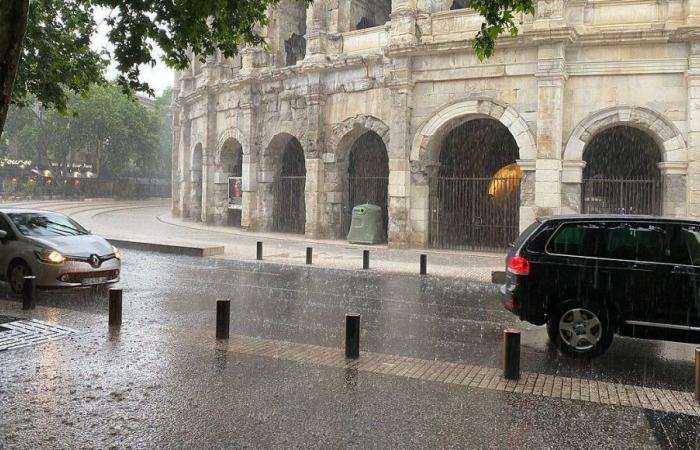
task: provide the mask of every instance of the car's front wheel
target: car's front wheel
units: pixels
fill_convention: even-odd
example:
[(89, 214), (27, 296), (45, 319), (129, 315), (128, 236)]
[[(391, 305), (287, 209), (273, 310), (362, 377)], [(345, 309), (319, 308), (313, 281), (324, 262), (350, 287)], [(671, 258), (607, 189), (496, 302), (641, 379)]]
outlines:
[(33, 275), (29, 266), (23, 261), (15, 261), (11, 266), (9, 270), (9, 282), (12, 292), (16, 294), (22, 294), (24, 287), (24, 277)]
[(547, 324), (547, 329), (550, 340), (557, 346), (562, 353), (577, 357), (593, 357), (604, 353), (612, 343), (614, 332), (611, 326), (608, 312), (603, 308), (590, 304), (583, 305), (575, 302), (570, 302), (560, 306), (550, 318)]

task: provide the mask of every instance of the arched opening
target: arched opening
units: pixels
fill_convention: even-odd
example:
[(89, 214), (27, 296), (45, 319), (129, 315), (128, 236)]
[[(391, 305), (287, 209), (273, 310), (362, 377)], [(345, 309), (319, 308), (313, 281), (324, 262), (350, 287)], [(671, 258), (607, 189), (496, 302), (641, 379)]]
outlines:
[(382, 209), (384, 237), (382, 241), (387, 241), (388, 231), (388, 199), (389, 163), (387, 150), (383, 140), (378, 134), (372, 131), (368, 131), (355, 140), (351, 148), (348, 161), (347, 182), (347, 191), (343, 221), (343, 234), (347, 235), (351, 226), (352, 210), (355, 206), (368, 203), (378, 206)]
[(450, 10), (455, 10), (468, 8), (469, 7), (468, 2), (468, 0), (453, 0), (451, 5)]
[(439, 163), (430, 180), (430, 245), (435, 248), (475, 250), (502, 250), (519, 235), (520, 184), (522, 175), (516, 163), (519, 153), (518, 145), (509, 130), (498, 121), (491, 119), (474, 119), (466, 122), (450, 131), (443, 141), (439, 156)]
[(358, 30), (381, 26), (390, 20), (391, 8), (391, 0), (383, 0), (361, 1), (356, 0), (349, 2), (349, 17), (351, 30)]
[(287, 141), (281, 154), (278, 168), (273, 184), (274, 210), (272, 225), (273, 230), (279, 232), (296, 233), (303, 234), (305, 230), (306, 213), (305, 202), (305, 195), (306, 173), (304, 152), (300, 142), (295, 138), (290, 136)]
[(292, 66), (304, 59), (306, 52), (306, 11), (307, 5), (304, 0), (282, 0), (275, 8), (271, 18), (271, 22), (268, 28), (269, 32), (269, 36), (273, 36), (272, 43), (274, 62), (276, 66)]
[(203, 197), (202, 193), (203, 171), (203, 152), (201, 144), (197, 144), (192, 154), (191, 175), (191, 179), (190, 218), (197, 221), (201, 221), (202, 217), (202, 209)]
[(226, 181), (226, 184), (220, 184), (223, 188), (220, 193), (217, 189), (217, 197), (222, 199), (223, 206), (225, 206), (225, 217), (223, 218), (226, 224), (230, 226), (240, 227), (241, 223), (242, 209), (242, 161), (243, 153), (241, 144), (233, 138), (228, 138), (222, 147), (219, 168), (222, 177), (221, 182)]
[(583, 155), (586, 166), (583, 173), (582, 194), (582, 213), (647, 214), (660, 215), (662, 211), (662, 179), (658, 165), (661, 161), (661, 153), (657, 144), (650, 135), (636, 128), (624, 125), (610, 128), (598, 134), (588, 144)]

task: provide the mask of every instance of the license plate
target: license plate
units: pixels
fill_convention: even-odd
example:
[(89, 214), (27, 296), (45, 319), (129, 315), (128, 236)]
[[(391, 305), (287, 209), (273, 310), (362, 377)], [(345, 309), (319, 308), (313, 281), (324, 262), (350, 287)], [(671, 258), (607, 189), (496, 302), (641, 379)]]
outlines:
[(107, 282), (108, 281), (107, 277), (94, 277), (92, 278), (84, 278), (82, 281), (82, 285), (88, 285), (103, 284)]

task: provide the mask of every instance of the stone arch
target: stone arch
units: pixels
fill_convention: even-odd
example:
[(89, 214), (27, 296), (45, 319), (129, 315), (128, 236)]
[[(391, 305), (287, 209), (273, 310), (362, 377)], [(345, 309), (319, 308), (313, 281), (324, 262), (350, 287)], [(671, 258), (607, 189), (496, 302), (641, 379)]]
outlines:
[(390, 149), (390, 129), (383, 121), (373, 116), (361, 114), (346, 119), (333, 127), (328, 141), (330, 150), (335, 151), (339, 161), (346, 161), (353, 144), (362, 135), (370, 131), (375, 132), (382, 140), (387, 150)]
[(658, 144), (663, 162), (668, 163), (687, 163), (687, 146), (685, 140), (676, 126), (661, 114), (648, 108), (629, 106), (616, 106), (592, 113), (583, 120), (572, 132), (563, 151), (562, 159), (570, 161), (581, 161), (587, 144), (598, 134), (612, 127), (624, 125), (637, 128), (650, 134)]
[(250, 152), (250, 146), (246, 137), (238, 128), (228, 128), (219, 134), (216, 152), (214, 158), (214, 162), (217, 166), (221, 164), (221, 154), (227, 141), (231, 139), (235, 140), (241, 147), (244, 155), (248, 155)]
[(480, 118), (491, 118), (497, 120), (509, 130), (519, 147), (519, 160), (535, 160), (537, 153), (535, 139), (526, 122), (512, 106), (490, 99), (478, 98), (457, 101), (445, 107), (423, 122), (414, 137), (411, 149), (411, 161), (427, 163), (434, 163), (438, 161), (441, 144), (444, 137), (457, 127), (470, 120)]

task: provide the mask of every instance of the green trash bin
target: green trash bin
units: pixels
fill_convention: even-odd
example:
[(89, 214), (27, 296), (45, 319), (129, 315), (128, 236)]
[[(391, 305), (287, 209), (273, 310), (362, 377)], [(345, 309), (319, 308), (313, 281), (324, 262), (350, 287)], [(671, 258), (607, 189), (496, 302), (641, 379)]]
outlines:
[(351, 243), (362, 244), (377, 244), (382, 242), (383, 238), (383, 219), (382, 210), (379, 206), (368, 204), (354, 206), (352, 213), (352, 220), (350, 230), (346, 239)]

